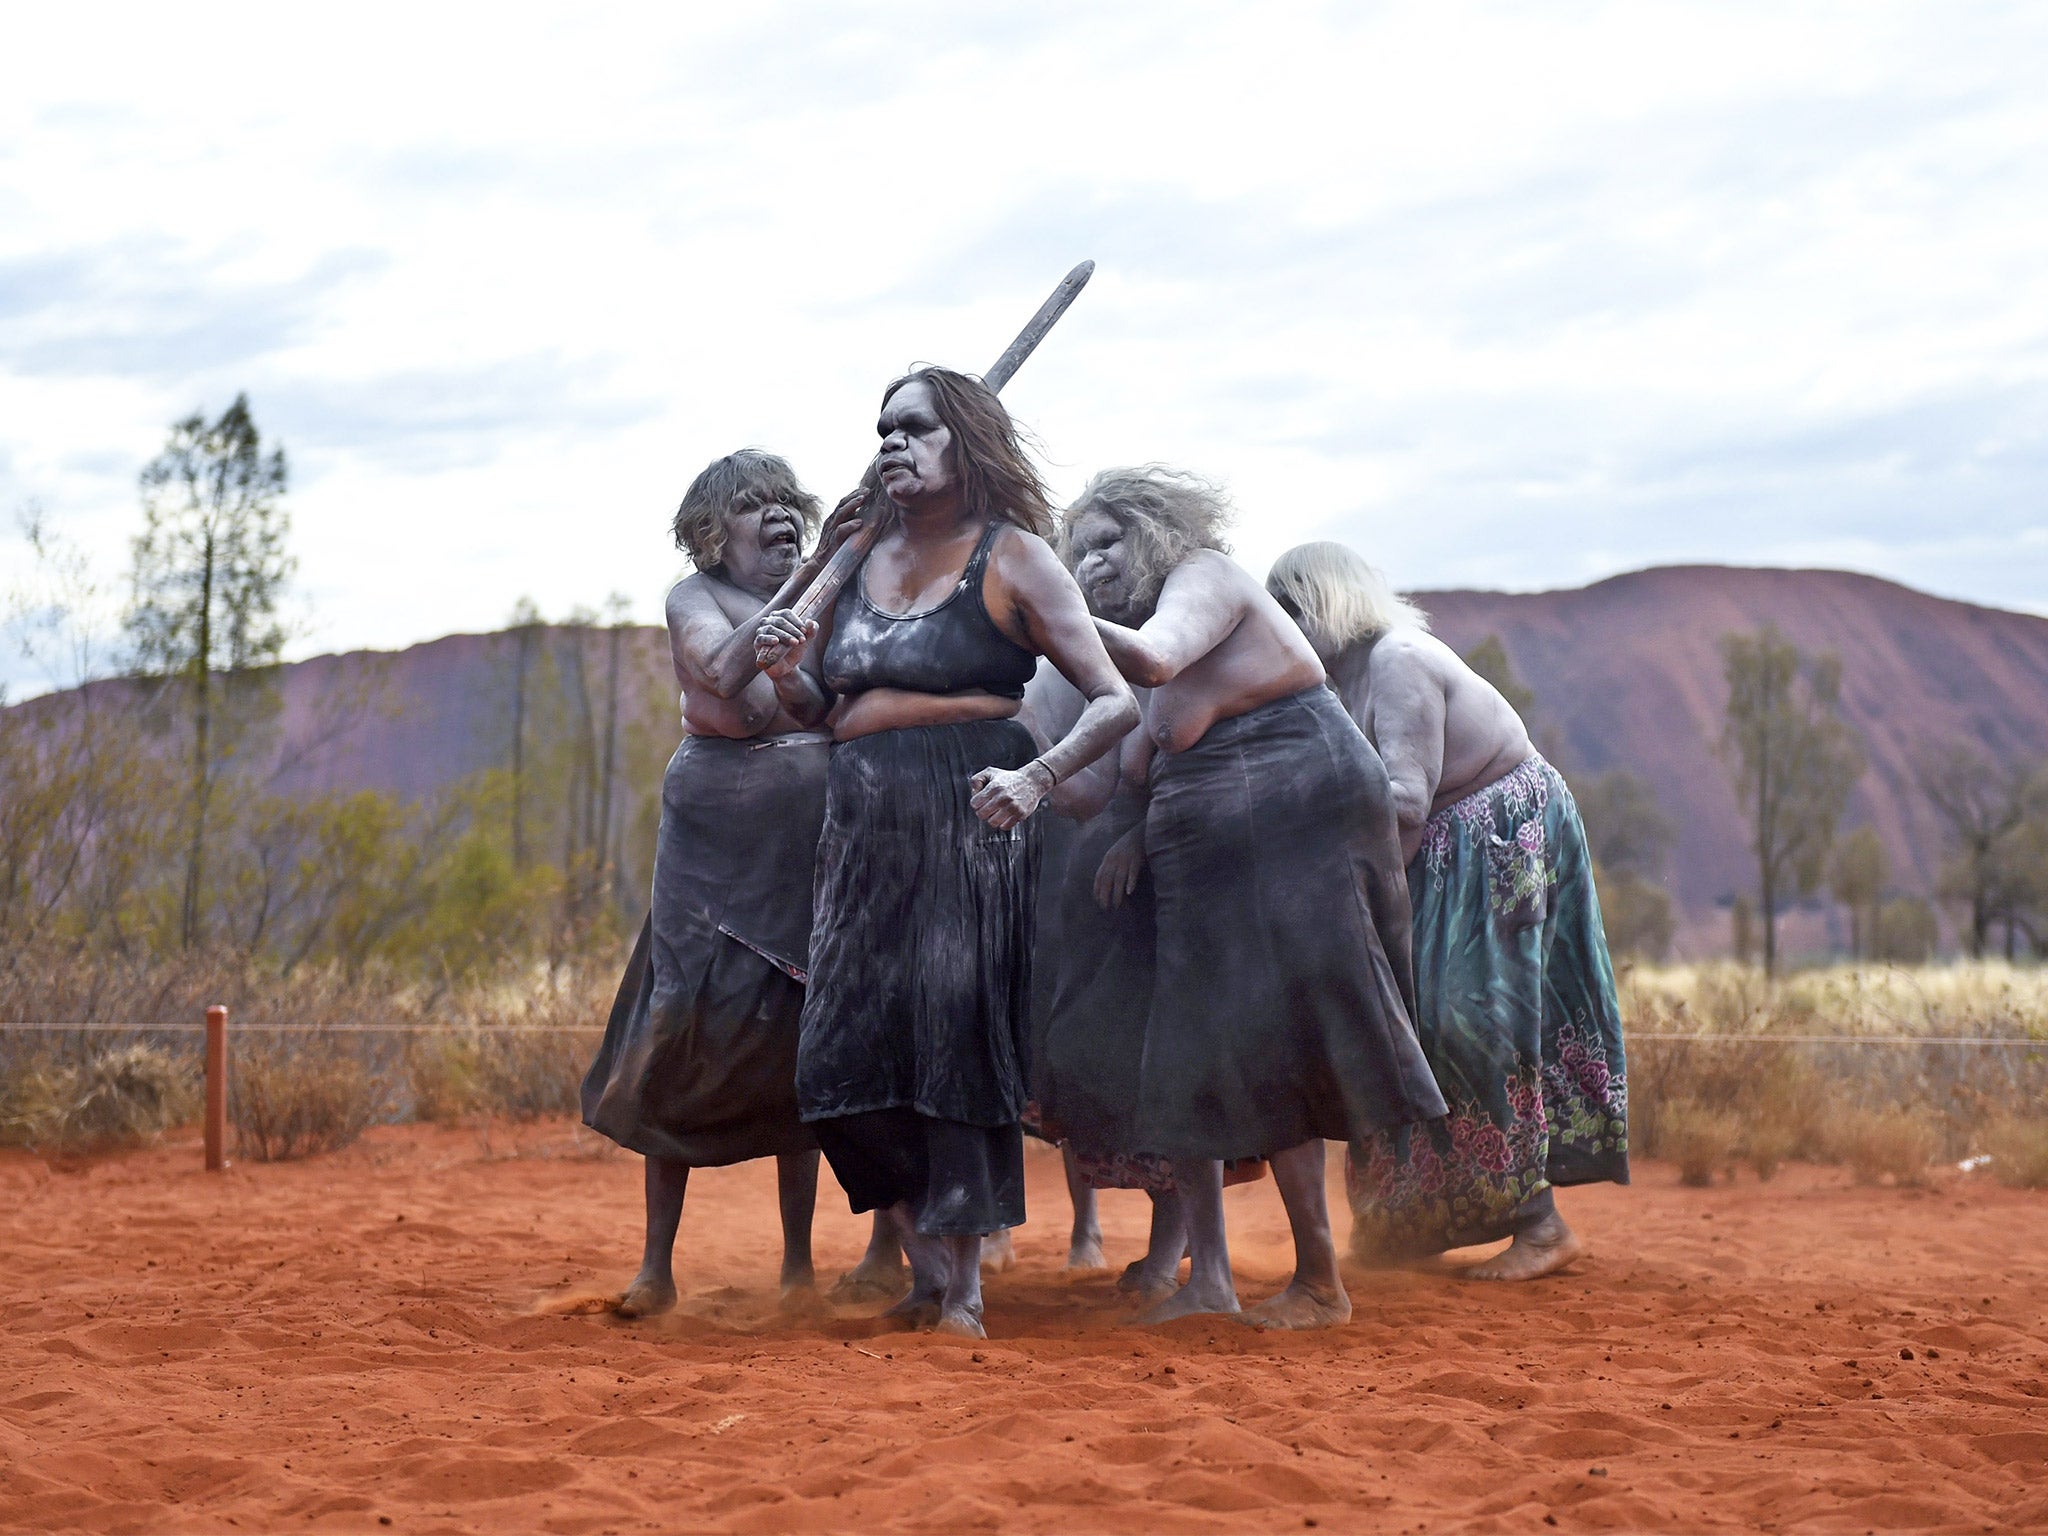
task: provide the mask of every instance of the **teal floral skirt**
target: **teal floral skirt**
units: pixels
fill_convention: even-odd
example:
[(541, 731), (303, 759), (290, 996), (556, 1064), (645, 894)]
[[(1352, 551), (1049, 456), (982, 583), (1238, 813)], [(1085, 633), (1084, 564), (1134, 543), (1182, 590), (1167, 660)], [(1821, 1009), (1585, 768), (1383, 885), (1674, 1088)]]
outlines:
[(1605, 1181), (1628, 1183), (1625, 1059), (1617, 998), (1582, 821), (1564, 778), (1536, 755), (1494, 784), (1431, 815), (1407, 875), (1412, 903), (1418, 1037), (1451, 1112), (1446, 1119), (1379, 1132), (1352, 1145), (1346, 1167), (1355, 1252), (1362, 1258), (1399, 1258), (1486, 1242), (1510, 1235), (1546, 1205), (1550, 1187)]

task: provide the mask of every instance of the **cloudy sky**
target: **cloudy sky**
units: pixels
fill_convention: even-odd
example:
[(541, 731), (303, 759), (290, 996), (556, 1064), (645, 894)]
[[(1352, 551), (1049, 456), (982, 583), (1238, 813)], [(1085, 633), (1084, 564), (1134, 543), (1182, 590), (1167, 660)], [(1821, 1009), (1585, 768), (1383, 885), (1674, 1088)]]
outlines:
[[(42, 7), (12, 13), (0, 66), (0, 571), (18, 580), (30, 563), (13, 515), (33, 505), (117, 586), (138, 519), (135, 478), (175, 418), (248, 394), (259, 425), (289, 451), (303, 653), (498, 626), (523, 594), (552, 616), (620, 592), (648, 619), (679, 565), (664, 524), (694, 470), (742, 443), (778, 448), (828, 500), (870, 453), (878, 386), (913, 360), (985, 367), (1064, 270), (1092, 256), (1096, 280), (1005, 397), (1039, 437), (1061, 494), (1104, 463), (1173, 460), (1228, 481), (1241, 505), (1239, 552), (1255, 567), (1305, 537), (1350, 539), (1406, 586), (1552, 587), (1680, 560), (1853, 567), (1988, 604), (2048, 610), (2048, 5), (1975, 3), (1711, 4), (935, 4), (596, 7)], [(36, 683), (11, 655), (0, 681)]]

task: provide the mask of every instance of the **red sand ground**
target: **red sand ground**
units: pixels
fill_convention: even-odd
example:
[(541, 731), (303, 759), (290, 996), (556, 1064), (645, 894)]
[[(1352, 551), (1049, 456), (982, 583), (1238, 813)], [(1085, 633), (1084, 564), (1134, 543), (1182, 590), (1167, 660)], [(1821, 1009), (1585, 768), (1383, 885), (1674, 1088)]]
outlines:
[[(1412, 1274), (1355, 1277), (1352, 1326), (1298, 1337), (1196, 1319), (1160, 1333), (1122, 1330), (1108, 1277), (1064, 1278), (1064, 1205), (1055, 1157), (1029, 1159), (1035, 1224), (1019, 1236), (1020, 1268), (990, 1284), (989, 1343), (874, 1334), (857, 1318), (785, 1323), (773, 1311), (772, 1165), (700, 1173), (684, 1220), (684, 1315), (644, 1325), (551, 1310), (625, 1280), (637, 1255), (639, 1160), (579, 1156), (570, 1131), (553, 1125), (515, 1132), (384, 1131), (339, 1157), (204, 1176), (190, 1142), (56, 1173), (21, 1153), (0, 1161), (0, 1529), (155, 1531), (1067, 1530), (2048, 1529), (2048, 1200), (1959, 1177), (1928, 1194), (1852, 1188), (1837, 1172), (1791, 1168), (1772, 1183), (1693, 1191), (1650, 1164), (1634, 1188), (1567, 1192), (1565, 1207), (1594, 1250), (1576, 1275), (1521, 1288), (1483, 1288)], [(1256, 1299), (1283, 1278), (1285, 1229), (1269, 1182), (1230, 1194), (1242, 1292)], [(820, 1268), (829, 1277), (856, 1257), (865, 1230), (829, 1186), (821, 1197)], [(1112, 1259), (1134, 1256), (1145, 1216), (1140, 1196), (1104, 1200)]]

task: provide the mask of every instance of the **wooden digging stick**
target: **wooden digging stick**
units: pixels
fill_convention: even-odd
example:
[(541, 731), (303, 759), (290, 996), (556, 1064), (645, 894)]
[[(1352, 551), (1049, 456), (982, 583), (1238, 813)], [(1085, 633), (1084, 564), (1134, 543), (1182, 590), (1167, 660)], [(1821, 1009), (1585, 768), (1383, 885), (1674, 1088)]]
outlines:
[[(791, 608), (798, 623), (813, 623), (828, 608), (884, 530), (888, 517), (867, 515), (880, 489), (875, 483), (857, 515), (865, 519), (863, 528), (835, 551), (817, 577)], [(998, 394), (1068, 308), (1091, 277), (1095, 263), (1088, 259), (1069, 272), (983, 378), (991, 391)]]

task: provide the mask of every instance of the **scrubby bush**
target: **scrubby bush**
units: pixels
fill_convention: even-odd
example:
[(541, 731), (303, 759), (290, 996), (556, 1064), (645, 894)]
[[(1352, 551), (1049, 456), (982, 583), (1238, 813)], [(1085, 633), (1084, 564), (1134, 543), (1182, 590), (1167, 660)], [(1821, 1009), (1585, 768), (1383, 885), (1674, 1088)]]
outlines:
[(2037, 1189), (2048, 1188), (2048, 1120), (2003, 1115), (1986, 1126), (1981, 1145), (1991, 1158), (1991, 1170), (2001, 1183), (2014, 1188)]
[(143, 1143), (192, 1118), (200, 1098), (194, 1069), (163, 1046), (135, 1042), (92, 1052), (81, 1061), (65, 1062), (47, 1048), (16, 1064), (0, 1085), (0, 1141), (69, 1153), (105, 1150)]
[(333, 1036), (264, 1036), (255, 1033), (237, 1042), (230, 1071), (229, 1111), (241, 1155), (257, 1161), (283, 1161), (347, 1147), (371, 1124), (384, 1117), (389, 1099), (386, 1080), (352, 1039)]
[(1877, 1109), (1856, 1106), (1838, 1115), (1830, 1131), (1839, 1157), (1851, 1167), (1860, 1183), (1876, 1184), (1888, 1175), (1900, 1186), (1924, 1185), (1940, 1145), (1940, 1132), (1924, 1112), (1903, 1108)]
[(407, 1060), (413, 1118), (451, 1126), (470, 1114), (496, 1115), (523, 1121), (576, 1112), (579, 1089), (597, 1040), (591, 1032), (511, 1026), (488, 1030), (427, 1031), (414, 1038)]
[(1711, 1186), (1716, 1176), (1728, 1171), (1742, 1148), (1743, 1128), (1739, 1120), (1729, 1112), (1708, 1107), (1695, 1100), (1680, 1099), (1665, 1106), (1662, 1127), (1663, 1153), (1678, 1164), (1682, 1183), (1695, 1187)]

